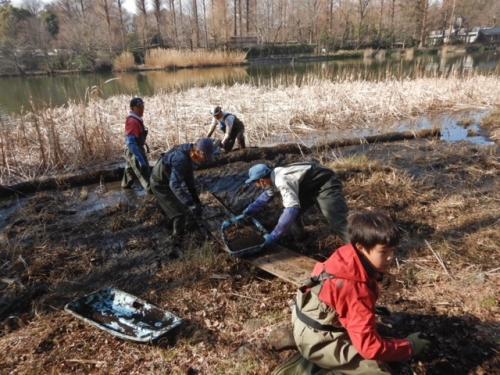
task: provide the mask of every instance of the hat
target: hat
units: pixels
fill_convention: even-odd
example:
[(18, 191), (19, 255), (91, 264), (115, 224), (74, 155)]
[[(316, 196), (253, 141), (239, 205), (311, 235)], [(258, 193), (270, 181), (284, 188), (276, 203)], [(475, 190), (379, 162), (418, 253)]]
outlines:
[(263, 178), (267, 177), (271, 172), (271, 170), (267, 165), (263, 164), (256, 164), (249, 169), (249, 178), (244, 182), (247, 184), (251, 183)]
[(222, 110), (220, 106), (216, 106), (211, 113), (214, 117), (215, 116), (219, 115), (222, 111)]
[(208, 138), (201, 138), (195, 143), (195, 148), (203, 152), (208, 160), (212, 158), (214, 151), (214, 145), (212, 139)]
[(131, 108), (137, 106), (143, 106), (144, 104), (144, 100), (139, 97), (134, 97), (130, 102), (130, 106)]

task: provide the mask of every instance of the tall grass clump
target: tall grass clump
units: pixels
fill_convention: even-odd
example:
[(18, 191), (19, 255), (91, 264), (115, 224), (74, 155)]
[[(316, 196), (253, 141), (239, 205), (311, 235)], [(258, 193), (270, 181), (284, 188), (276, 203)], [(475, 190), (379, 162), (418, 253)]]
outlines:
[(149, 50), (146, 54), (144, 67), (158, 69), (178, 68), (195, 67), (203, 67), (227, 65), (236, 65), (241, 64), (245, 61), (246, 55), (244, 52), (236, 51), (222, 51), (218, 50), (214, 51), (200, 50), (193, 51), (189, 50), (171, 49), (163, 49), (159, 48), (157, 49)]
[(123, 51), (119, 56), (114, 59), (113, 64), (113, 69), (116, 71), (128, 71), (134, 69), (135, 65), (134, 57), (132, 53), (128, 51)]
[[(434, 113), (493, 108), (500, 100), (500, 77), (488, 76), (472, 76), (465, 78), (422, 78), (413, 80), (351, 81), (309, 80), (301, 84), (257, 86), (246, 84), (235, 84), (230, 87), (216, 86), (194, 87), (185, 91), (165, 92), (145, 98), (146, 106), (144, 120), (149, 129), (148, 143), (152, 151), (150, 160), (177, 144), (191, 142), (206, 134), (211, 118), (208, 111), (219, 103), (226, 111), (234, 113), (245, 123), (246, 135), (249, 145), (267, 145), (275, 135), (284, 135), (299, 142), (307, 135), (319, 131), (335, 136), (342, 134), (356, 134), (369, 130), (373, 133), (394, 131), (395, 121)], [(106, 99), (90, 96), (88, 104), (69, 103), (65, 106), (42, 110), (34, 108), (30, 113), (3, 122), (0, 127), (0, 184), (6, 184), (34, 176), (92, 166), (101, 161), (120, 158), (123, 147), (124, 122), (130, 97), (120, 94)]]

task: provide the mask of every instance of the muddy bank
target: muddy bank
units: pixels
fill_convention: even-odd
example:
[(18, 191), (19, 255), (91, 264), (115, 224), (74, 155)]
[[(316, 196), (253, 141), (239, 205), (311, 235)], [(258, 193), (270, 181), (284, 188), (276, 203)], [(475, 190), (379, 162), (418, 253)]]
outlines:
[[(27, 197), (18, 210), (11, 212), (1, 233), (0, 262), (2, 277), (0, 284), (1, 306), (11, 307), (1, 311), (0, 352), (10, 353), (0, 360), (0, 372), (39, 373), (64, 372), (189, 373), (268, 374), (292, 352), (273, 352), (266, 344), (266, 333), (277, 323), (290, 319), (288, 300), (294, 296), (295, 288), (228, 256), (193, 227), (181, 246), (185, 258), (175, 259), (170, 256), (173, 246), (169, 236), (170, 228), (153, 197), (126, 197), (115, 183), (77, 189), (40, 193)], [(384, 333), (394, 337), (404, 337), (411, 332), (421, 331), (432, 341), (432, 351), (420, 360), (412, 361), (404, 374), (495, 374), (500, 364), (497, 345), (499, 312), (497, 299), (499, 276), (499, 201), (498, 160), (495, 151), (465, 144), (451, 145), (422, 138), (416, 141), (350, 146), (343, 149), (341, 161), (328, 152), (310, 157), (321, 157), (323, 163), (342, 172), (344, 191), (350, 209), (381, 208), (392, 212), (405, 233), (397, 263), (384, 283), (380, 302), (393, 312), (392, 328)], [(187, 323), (174, 346), (140, 346), (117, 340), (60, 312), (64, 303), (104, 286), (114, 286), (134, 294), (185, 319)], [(243, 183), (251, 162), (241, 161), (196, 172), (200, 189), (211, 191), (235, 213), (239, 213), (260, 191)], [(319, 260), (324, 259), (341, 243), (329, 230), (320, 211), (313, 207), (304, 216), (306, 238), (299, 240), (289, 237), (283, 240), (288, 247)], [(266, 213), (258, 218), (271, 230), (283, 208), (276, 198)], [(301, 155), (290, 154), (265, 161), (271, 164), (301, 160)], [(452, 276), (448, 276), (427, 246), (425, 240), (439, 253)]]
[[(308, 147), (297, 144), (285, 144), (269, 147), (262, 147), (248, 148), (244, 150), (236, 150), (217, 159), (213, 162), (198, 168), (198, 170), (217, 167), (240, 161), (248, 162), (263, 159), (273, 159), (278, 156), (287, 154), (296, 155), (307, 155), (320, 152), (326, 149), (343, 147), (362, 144), (393, 142), (404, 140), (439, 137), (441, 133), (439, 129), (425, 129), (414, 132), (394, 132), (358, 138), (345, 139), (329, 142), (312, 147)], [(105, 169), (76, 174), (65, 175), (28, 181), (8, 186), (0, 185), (0, 199), (9, 197), (18, 194), (23, 195), (41, 191), (81, 186), (95, 183), (100, 181), (105, 182), (117, 181), (123, 176), (123, 166)]]

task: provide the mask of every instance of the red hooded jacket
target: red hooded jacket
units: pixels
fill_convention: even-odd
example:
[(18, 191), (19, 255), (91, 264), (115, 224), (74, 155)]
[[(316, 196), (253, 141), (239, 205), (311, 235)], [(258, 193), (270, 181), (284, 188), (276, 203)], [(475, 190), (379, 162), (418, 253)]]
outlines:
[(375, 306), (378, 295), (378, 288), (374, 276), (370, 276), (359, 255), (352, 245), (348, 244), (338, 249), (323, 263), (317, 263), (313, 271), (313, 277), (324, 271), (335, 276), (335, 278), (325, 280), (318, 298), (337, 312), (341, 324), (347, 331), (354, 346), (363, 358), (388, 362), (405, 361), (411, 358), (413, 354), (411, 343), (406, 339), (383, 339), (376, 330), (375, 312)]

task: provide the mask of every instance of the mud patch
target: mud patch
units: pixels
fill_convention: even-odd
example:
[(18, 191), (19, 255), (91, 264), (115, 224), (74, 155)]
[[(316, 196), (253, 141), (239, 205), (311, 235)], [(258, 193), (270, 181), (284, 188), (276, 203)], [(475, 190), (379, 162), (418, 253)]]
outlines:
[(234, 225), (225, 231), (225, 235), (227, 240), (227, 245), (231, 251), (238, 251), (253, 248), (262, 244), (263, 243), (263, 239), (261, 235), (253, 226), (249, 225)]

